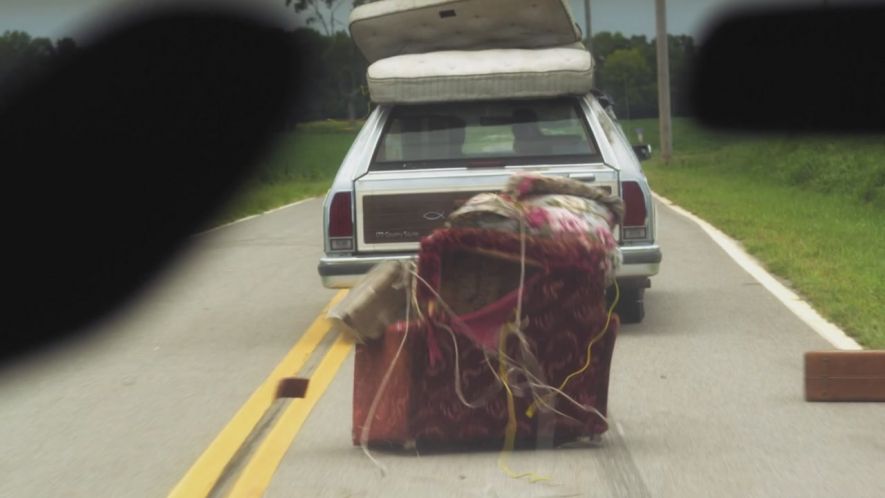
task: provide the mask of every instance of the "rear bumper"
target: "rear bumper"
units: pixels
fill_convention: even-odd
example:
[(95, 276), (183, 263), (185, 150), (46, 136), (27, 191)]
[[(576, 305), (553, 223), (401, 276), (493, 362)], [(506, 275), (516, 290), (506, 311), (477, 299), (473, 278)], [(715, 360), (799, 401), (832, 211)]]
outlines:
[[(334, 257), (326, 256), (320, 259), (318, 270), (323, 285), (328, 288), (350, 288), (366, 273), (376, 264), (384, 261), (395, 260), (409, 261), (415, 259), (416, 255), (412, 253), (396, 253), (392, 254), (365, 256), (350, 256)], [(650, 277), (658, 273), (662, 255), (659, 245), (644, 245), (642, 246), (622, 246), (623, 263), (617, 274), (618, 279), (634, 279), (644, 277)]]
[(386, 254), (382, 256), (370, 256), (322, 257), (319, 262), (318, 271), (324, 286), (328, 288), (350, 288), (358, 282), (361, 276), (368, 272), (372, 267), (381, 262), (395, 260), (408, 261), (416, 259), (416, 254), (410, 253), (408, 254)]
[(623, 258), (623, 263), (617, 273), (617, 278), (636, 277), (650, 277), (656, 275), (659, 271), (659, 267), (662, 260), (662, 253), (659, 245), (639, 245), (637, 246), (622, 246), (621, 251)]

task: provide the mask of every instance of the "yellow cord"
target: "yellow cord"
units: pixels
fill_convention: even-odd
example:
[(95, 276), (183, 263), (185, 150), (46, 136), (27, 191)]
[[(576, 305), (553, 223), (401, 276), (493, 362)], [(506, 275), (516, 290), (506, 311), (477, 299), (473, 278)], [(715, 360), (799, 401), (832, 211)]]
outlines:
[(500, 333), (499, 346), (499, 375), (507, 396), (508, 418), (507, 424), (505, 430), (505, 443), (503, 448), (499, 455), (498, 461), (498, 465), (501, 471), (513, 479), (527, 478), (532, 483), (543, 481), (550, 481), (549, 477), (539, 475), (532, 472), (526, 472), (520, 473), (516, 472), (510, 468), (507, 462), (507, 458), (514, 448), (517, 429), (517, 424), (514, 397), (507, 379), (507, 367), (505, 351), (506, 340), (508, 336), (509, 328), (505, 326)]
[[(590, 366), (592, 358), (592, 347), (599, 339), (603, 337), (608, 330), (613, 312), (620, 298), (620, 293), (617, 281), (614, 282), (615, 293), (615, 297), (608, 311), (606, 321), (601, 333), (591, 340), (587, 347), (586, 360), (583, 366), (578, 370), (568, 375), (558, 388), (559, 391), (562, 391), (571, 379), (585, 372)], [(526, 414), (530, 419), (534, 414), (537, 408), (537, 401), (535, 401), (526, 409)]]

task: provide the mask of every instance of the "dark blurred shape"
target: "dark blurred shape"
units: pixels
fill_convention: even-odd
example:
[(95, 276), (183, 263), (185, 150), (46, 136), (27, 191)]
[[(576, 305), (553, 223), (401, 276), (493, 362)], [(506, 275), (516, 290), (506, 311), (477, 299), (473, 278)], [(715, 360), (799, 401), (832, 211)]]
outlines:
[(76, 42), (71, 38), (64, 38), (53, 41), (47, 38), (34, 38), (25, 32), (17, 31), (5, 31), (0, 36), (0, 113), (6, 106), (5, 97), (17, 92), (25, 84), (39, 77), (43, 77), (47, 71), (62, 64), (68, 63), (77, 55), (79, 48)]
[(642, 144), (640, 145), (633, 145), (632, 147), (634, 152), (639, 160), (643, 161), (651, 159), (652, 155), (652, 149), (651, 145), (647, 144)]
[(885, 26), (885, 5), (858, 5), (834, 7), (771, 8), (734, 14), (720, 21), (701, 44), (692, 85), (692, 101), (695, 113), (705, 124), (718, 127), (761, 130), (822, 131), (856, 132), (885, 130), (885, 48), (882, 42), (882, 31)]
[(233, 12), (190, 8), (158, 11), (133, 17), (106, 29), (62, 67), (57, 67), (13, 96), (0, 118), (0, 162), (3, 174), (3, 311), (0, 315), (0, 360), (51, 340), (67, 336), (124, 303), (181, 246), (184, 240), (204, 226), (269, 144), (272, 133), (283, 124), (297, 81), (296, 52), (282, 31)]
[(278, 386), (276, 398), (305, 398), (309, 385), (309, 379), (294, 377), (288, 377), (280, 380)]

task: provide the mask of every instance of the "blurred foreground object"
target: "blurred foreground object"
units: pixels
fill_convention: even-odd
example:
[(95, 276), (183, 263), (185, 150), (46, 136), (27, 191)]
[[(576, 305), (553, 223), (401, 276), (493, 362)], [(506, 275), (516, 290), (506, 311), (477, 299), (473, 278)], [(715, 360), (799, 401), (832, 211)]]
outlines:
[(885, 401), (885, 351), (831, 351), (829, 352), (810, 352), (805, 354), (805, 391), (806, 401)]
[(2, 210), (6, 216), (2, 287), (6, 298), (0, 328), (3, 332), (0, 359), (72, 333), (121, 305), (163, 265), (186, 238), (206, 226), (214, 213), (269, 144), (272, 132), (280, 127), (296, 82), (296, 55), (281, 31), (240, 12), (199, 7), (167, 8), (129, 15), (125, 20), (92, 32), (84, 50), (73, 60), (16, 92), (0, 116), (0, 162), (4, 167)]
[(306, 396), (309, 385), (309, 379), (294, 377), (288, 377), (280, 380), (277, 390), (276, 398), (303, 398)]
[(410, 268), (408, 263), (401, 261), (385, 261), (373, 267), (347, 295), (344, 299), (328, 312), (327, 317), (337, 329), (349, 334), (357, 343), (362, 344), (367, 340), (380, 339), (388, 327), (405, 318), (407, 289), (411, 277), (409, 273)]
[(826, 7), (765, 8), (760, 10), (748, 10), (724, 17), (701, 42), (691, 92), (694, 111), (703, 123), (710, 126), (754, 130), (873, 132), (885, 131), (885, 48), (881, 41), (881, 31), (885, 23), (885, 5), (865, 5)]

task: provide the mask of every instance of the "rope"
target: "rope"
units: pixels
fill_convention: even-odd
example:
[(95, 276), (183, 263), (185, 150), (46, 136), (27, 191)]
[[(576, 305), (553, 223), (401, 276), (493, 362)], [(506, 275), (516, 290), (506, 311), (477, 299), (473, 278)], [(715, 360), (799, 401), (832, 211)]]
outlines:
[[(460, 354), (457, 339), (453, 330), (449, 327), (443, 324), (436, 324), (440, 327), (447, 331), (451, 337), (454, 349), (454, 386), (456, 394), (463, 405), (469, 408), (474, 409), (484, 405), (483, 401), (487, 401), (491, 396), (496, 393), (498, 384), (494, 385), (479, 397), (476, 401), (472, 402), (467, 401), (461, 386), (460, 365)], [(494, 374), (494, 370), (488, 362), (487, 363)], [(489, 358), (486, 355), (486, 360)]]
[(507, 356), (504, 351), (509, 332), (515, 332), (520, 340), (522, 346), (526, 349), (527, 343), (522, 334), (521, 325), (522, 305), (525, 280), (525, 253), (526, 249), (525, 216), (520, 216), (520, 277), (514, 328), (503, 326), (499, 340), (499, 377), (505, 389), (507, 398), (508, 419), (505, 429), (505, 440), (504, 445), (499, 455), (498, 462), (499, 469), (509, 477), (515, 479), (527, 478), (532, 483), (551, 480), (546, 476), (541, 476), (533, 472), (526, 472), (518, 473), (511, 468), (507, 461), (514, 448), (517, 430), (517, 423), (514, 396), (508, 380)]
[[(567, 384), (575, 377), (586, 371), (590, 366), (592, 358), (592, 346), (606, 334), (610, 325), (612, 315), (620, 297), (620, 291), (616, 279), (614, 282), (615, 293), (615, 297), (608, 311), (606, 321), (602, 331), (593, 338), (588, 344), (586, 352), (586, 360), (582, 367), (568, 375), (556, 390), (561, 393)], [(531, 418), (533, 416), (537, 406), (537, 401), (534, 401), (526, 411), (526, 415)], [(604, 421), (606, 417), (602, 417)]]
[(521, 322), (522, 310), (523, 294), (525, 282), (526, 250), (525, 217), (523, 212), (520, 218), (520, 274), (515, 321), (515, 326), (517, 330), (521, 332)]
[(566, 378), (558, 388), (560, 390), (564, 389), (568, 382), (573, 378), (581, 374), (588, 369), (591, 363), (591, 347), (608, 332), (613, 312), (619, 300), (620, 296), (619, 286), (616, 279), (614, 282), (615, 293), (615, 297), (608, 311), (605, 324), (601, 332), (591, 340), (587, 347), (586, 361), (582, 367), (568, 376)]
[(499, 455), (498, 462), (499, 469), (510, 478), (517, 479), (527, 478), (532, 483), (551, 480), (546, 476), (541, 476), (532, 472), (524, 472), (520, 473), (513, 470), (509, 465), (507, 461), (514, 448), (517, 429), (517, 424), (514, 397), (511, 389), (507, 380), (507, 364), (503, 355), (508, 335), (507, 333), (502, 333), (499, 342), (499, 376), (505, 389), (507, 397), (508, 418), (505, 430), (505, 441), (504, 446)]

